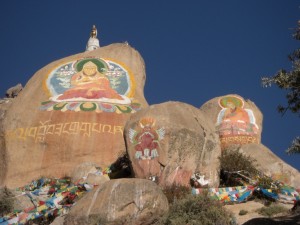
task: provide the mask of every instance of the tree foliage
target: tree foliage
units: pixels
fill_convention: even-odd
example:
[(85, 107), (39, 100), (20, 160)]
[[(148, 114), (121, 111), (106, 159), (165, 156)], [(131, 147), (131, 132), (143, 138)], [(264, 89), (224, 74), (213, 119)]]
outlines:
[(233, 146), (224, 150), (219, 158), (220, 164), (220, 187), (237, 186), (244, 185), (244, 181), (248, 182), (252, 182), (252, 178), (260, 174), (260, 173), (257, 169), (258, 164), (255, 159), (242, 153), (239, 146)]
[(250, 174), (248, 175), (254, 176), (258, 174), (257, 165), (256, 159), (253, 158), (244, 154), (240, 151), (240, 147), (231, 147), (224, 150), (219, 158), (220, 164), (220, 170), (231, 172), (242, 171), (240, 170), (246, 171)]
[[(292, 64), (292, 69), (289, 71), (282, 69), (274, 75), (270, 77), (262, 77), (262, 85), (265, 87), (269, 87), (273, 84), (277, 85), (281, 89), (286, 90), (287, 94), (286, 95), (287, 104), (285, 106), (279, 105), (277, 110), (284, 115), (286, 111), (290, 111), (296, 114), (300, 117), (300, 48), (298, 48), (288, 56), (288, 57)], [(296, 153), (300, 153), (300, 137), (296, 137), (289, 148), (287, 150), (288, 154)], [(293, 38), (298, 41), (300, 40), (300, 19), (298, 22), (298, 27), (294, 30)]]

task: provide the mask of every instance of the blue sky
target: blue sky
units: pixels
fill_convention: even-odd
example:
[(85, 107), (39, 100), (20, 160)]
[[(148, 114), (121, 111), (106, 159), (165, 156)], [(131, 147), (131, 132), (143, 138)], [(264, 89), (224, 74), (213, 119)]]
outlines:
[(145, 96), (149, 104), (154, 104), (169, 101), (182, 101), (198, 108), (207, 101), (215, 97), (230, 94), (237, 94), (254, 102), (264, 114), (262, 137), (262, 143), (288, 163), (300, 170), (300, 155), (287, 156), (284, 151), (290, 144), (293, 137), (300, 135), (299, 116), (288, 113), (282, 117), (276, 110), (277, 105), (285, 103), (284, 92), (276, 87), (262, 88), (260, 81), (262, 76), (275, 74), (281, 68), (290, 69), (291, 65), (286, 56), (299, 46), (299, 42), (292, 39), (293, 28), (295, 28), (300, 17), (300, 2), (288, 0), (203, 1), (136, 1), (97, 1), (57, 0), (47, 1), (29, 0), (25, 1), (3, 0), (0, 4), (0, 53), (1, 78), (0, 85), (0, 96), (4, 97), (6, 90), (18, 83), (25, 85), (35, 72), (52, 61), (84, 51), (93, 23), (97, 26), (101, 46), (127, 41), (133, 47), (141, 53), (146, 65), (146, 75)]

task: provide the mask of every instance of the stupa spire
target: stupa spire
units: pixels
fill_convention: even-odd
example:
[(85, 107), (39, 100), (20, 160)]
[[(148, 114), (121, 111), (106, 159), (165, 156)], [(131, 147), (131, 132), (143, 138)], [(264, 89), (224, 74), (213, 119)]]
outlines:
[(96, 49), (100, 47), (100, 45), (99, 41), (97, 37), (97, 29), (95, 25), (94, 24), (90, 33), (90, 37), (87, 44), (86, 49), (86, 51), (91, 51)]

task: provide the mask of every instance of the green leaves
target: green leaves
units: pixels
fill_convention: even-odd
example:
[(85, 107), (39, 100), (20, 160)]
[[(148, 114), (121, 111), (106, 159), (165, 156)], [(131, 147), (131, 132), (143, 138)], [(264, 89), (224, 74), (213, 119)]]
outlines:
[[(288, 111), (298, 115), (300, 118), (300, 47), (291, 53), (288, 57), (292, 64), (292, 70), (288, 71), (282, 69), (274, 75), (270, 77), (263, 77), (261, 80), (263, 87), (269, 87), (273, 84), (277, 85), (280, 89), (284, 89), (287, 93), (286, 94), (286, 100), (287, 102), (285, 106), (281, 105), (278, 105), (277, 109), (279, 113), (283, 115)], [(300, 153), (300, 141), (298, 136), (292, 143), (292, 145), (285, 151), (289, 154)], [(293, 37), (296, 40), (300, 40), (300, 19), (298, 22), (298, 26), (295, 30)]]

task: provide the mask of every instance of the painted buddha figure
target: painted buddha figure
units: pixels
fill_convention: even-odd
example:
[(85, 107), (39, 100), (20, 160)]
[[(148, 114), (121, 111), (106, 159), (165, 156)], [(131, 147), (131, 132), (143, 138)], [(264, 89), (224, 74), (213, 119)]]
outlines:
[(223, 120), (227, 120), (233, 122), (244, 121), (242, 122), (248, 123), (250, 122), (248, 114), (244, 109), (237, 106), (235, 104), (232, 100), (228, 100), (227, 102), (227, 106), (225, 112), (224, 110), (224, 115)]
[(252, 110), (243, 108), (244, 103), (241, 99), (234, 96), (224, 97), (224, 98), (220, 99), (219, 104), (223, 108), (219, 113), (217, 121), (217, 126), (220, 136), (235, 135), (250, 135), (257, 134), (258, 128), (256, 124), (254, 116)]
[(71, 88), (67, 90), (63, 93), (57, 97), (57, 100), (98, 100), (106, 102), (110, 102), (110, 100), (114, 100), (121, 101), (125, 99), (122, 96), (110, 86), (110, 82), (104, 73), (100, 72), (97, 65), (92, 61), (88, 61), (83, 64), (82, 69), (77, 73), (73, 75), (70, 81)]

